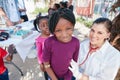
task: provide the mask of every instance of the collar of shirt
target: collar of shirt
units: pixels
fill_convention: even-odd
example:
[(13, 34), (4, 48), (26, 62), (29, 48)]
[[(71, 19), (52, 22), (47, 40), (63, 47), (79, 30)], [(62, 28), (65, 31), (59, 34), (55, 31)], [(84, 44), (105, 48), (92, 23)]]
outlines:
[(109, 45), (110, 47), (110, 43), (106, 40), (102, 46), (99, 50), (102, 54), (103, 53), (106, 51), (106, 47), (107, 49)]

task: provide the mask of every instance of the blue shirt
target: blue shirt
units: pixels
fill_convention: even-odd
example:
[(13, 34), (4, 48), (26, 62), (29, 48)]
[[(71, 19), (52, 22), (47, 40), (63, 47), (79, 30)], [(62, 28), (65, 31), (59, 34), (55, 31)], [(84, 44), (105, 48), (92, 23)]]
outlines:
[[(120, 52), (116, 49), (107, 41), (105, 41), (105, 42), (100, 49), (95, 52), (94, 52), (88, 56), (88, 57), (84, 64), (80, 66), (80, 72), (85, 74), (89, 76), (89, 80), (114, 80), (115, 77), (120, 66)], [(79, 64), (83, 62), (85, 59), (88, 53), (89, 49), (89, 45), (90, 43), (88, 39), (86, 41), (85, 39), (82, 43), (81, 41), (80, 47), (79, 58), (78, 60)]]
[[(18, 22), (20, 20), (20, 14), (18, 10), (18, 6), (17, 6), (18, 1), (17, 0), (11, 0), (11, 1), (10, 0), (0, 0), (0, 8), (2, 8), (7, 16), (10, 19), (10, 21), (12, 21), (12, 22)], [(10, 5), (14, 5), (14, 7), (11, 9)], [(13, 2), (10, 4), (11, 1)], [(14, 18), (13, 16), (15, 16)], [(14, 8), (14, 10), (13, 9)], [(13, 12), (14, 11), (14, 12)], [(14, 14), (15, 14), (15, 15)], [(12, 17), (11, 16), (12, 16)], [(13, 17), (13, 18), (12, 17)]]

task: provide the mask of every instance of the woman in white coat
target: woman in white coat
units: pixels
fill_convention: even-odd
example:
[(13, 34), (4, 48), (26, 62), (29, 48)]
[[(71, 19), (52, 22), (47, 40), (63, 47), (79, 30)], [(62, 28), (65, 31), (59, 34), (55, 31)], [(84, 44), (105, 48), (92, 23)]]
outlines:
[(79, 55), (78, 59), (78, 63), (76, 63), (76, 62), (72, 60), (70, 64), (72, 65), (69, 68), (72, 72), (74, 76), (75, 76), (77, 80), (114, 80), (115, 77), (120, 66), (120, 52), (111, 45), (108, 41), (109, 38), (112, 25), (112, 23), (109, 19), (105, 18), (99, 18), (95, 20), (92, 25), (89, 36), (89, 39), (87, 39), (81, 42), (80, 47)]

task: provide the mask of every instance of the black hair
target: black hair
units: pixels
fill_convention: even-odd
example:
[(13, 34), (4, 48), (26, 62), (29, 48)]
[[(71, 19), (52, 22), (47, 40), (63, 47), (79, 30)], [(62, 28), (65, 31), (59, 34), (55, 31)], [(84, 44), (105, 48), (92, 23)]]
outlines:
[(5, 32), (0, 32), (0, 41), (3, 41), (8, 39), (9, 37), (9, 33)]
[[(117, 15), (112, 21), (112, 29), (111, 29), (110, 42), (114, 42), (115, 43), (113, 46), (120, 51), (120, 14)], [(118, 38), (117, 37), (118, 37)], [(116, 38), (117, 38), (117, 39)]]
[(120, 14), (118, 14), (112, 21), (112, 27), (111, 31), (110, 42), (112, 42), (118, 34), (119, 36), (120, 34)]
[(57, 9), (61, 8), (59, 7), (61, 6), (57, 3), (54, 4)]
[(48, 15), (50, 16), (55, 10), (56, 9), (50, 8), (48, 10)]
[(76, 22), (74, 14), (72, 11), (66, 8), (64, 9), (59, 9), (53, 13), (49, 19), (48, 23), (49, 27), (49, 31), (53, 34), (55, 30), (57, 24), (60, 18), (63, 18), (71, 22), (73, 25), (74, 26)]
[(40, 32), (39, 28), (38, 28), (40, 20), (44, 19), (48, 19), (48, 16), (41, 16), (41, 13), (39, 13), (39, 14), (36, 18), (33, 23), (35, 30), (38, 30), (36, 31)]
[(120, 38), (119, 38), (115, 41), (115, 45), (113, 45), (114, 47), (120, 51)]
[(60, 1), (62, 2), (59, 3), (61, 8), (67, 8), (67, 2)]
[(95, 24), (102, 24), (100, 23), (105, 24), (105, 26), (109, 33), (110, 32), (111, 32), (112, 25), (112, 21), (110, 19), (102, 17), (98, 18), (94, 21), (92, 25)]

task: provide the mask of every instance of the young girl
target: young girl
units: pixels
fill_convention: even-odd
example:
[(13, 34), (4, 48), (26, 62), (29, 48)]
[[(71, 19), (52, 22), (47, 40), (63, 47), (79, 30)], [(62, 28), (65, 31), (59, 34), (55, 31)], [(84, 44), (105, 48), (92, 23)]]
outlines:
[(59, 9), (59, 10), (54, 12), (51, 16), (49, 20), (49, 28), (50, 32), (54, 35), (52, 36), (47, 39), (46, 40), (44, 44), (43, 56), (44, 66), (46, 70), (46, 71), (50, 77), (51, 79), (52, 80), (72, 80), (72, 74), (70, 70), (69, 71), (68, 66), (71, 64), (69, 64), (72, 58), (73, 59), (76, 61), (77, 61), (79, 49), (79, 40), (76, 38), (72, 36), (74, 28), (75, 22), (75, 17), (71, 10), (67, 9)]
[[(40, 69), (44, 72), (45, 71), (44, 68), (42, 60), (43, 50), (44, 46), (44, 42), (50, 35), (50, 33), (48, 27), (48, 17), (46, 16), (40, 16), (37, 18), (36, 19), (34, 22), (35, 28), (38, 32), (41, 32), (40, 36), (37, 38), (35, 42), (36, 42), (37, 54), (38, 62), (40, 65)], [(45, 75), (45, 79), (48, 80), (47, 77), (48, 79), (46, 72), (43, 74)]]

